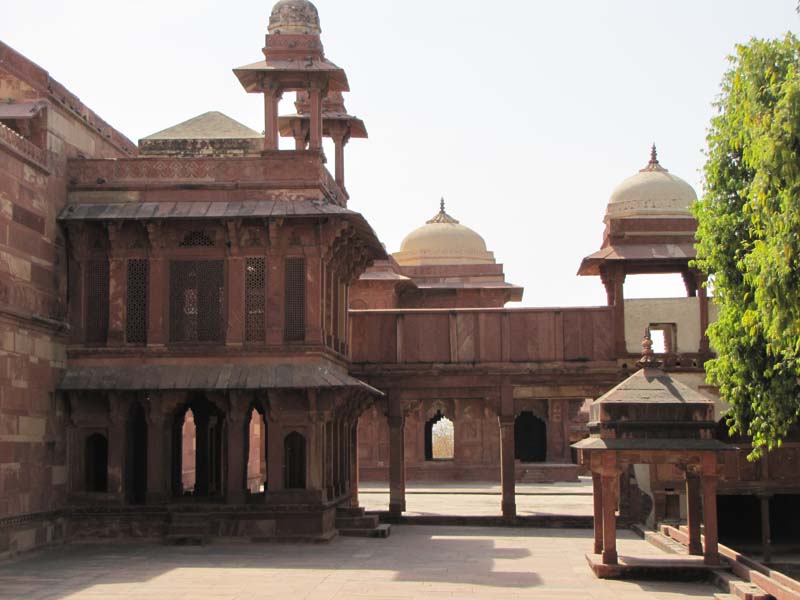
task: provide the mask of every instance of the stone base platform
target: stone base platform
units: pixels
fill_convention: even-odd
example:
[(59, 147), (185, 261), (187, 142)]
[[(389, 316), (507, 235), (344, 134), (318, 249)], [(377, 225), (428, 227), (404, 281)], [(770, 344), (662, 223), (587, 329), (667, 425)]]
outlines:
[(620, 556), (616, 565), (607, 565), (602, 563), (601, 555), (595, 554), (586, 554), (585, 557), (596, 577), (604, 579), (654, 580), (659, 581), (711, 581), (714, 573), (720, 567), (710, 567), (704, 564), (702, 557), (691, 556), (659, 558), (653, 557), (642, 558), (625, 556)]

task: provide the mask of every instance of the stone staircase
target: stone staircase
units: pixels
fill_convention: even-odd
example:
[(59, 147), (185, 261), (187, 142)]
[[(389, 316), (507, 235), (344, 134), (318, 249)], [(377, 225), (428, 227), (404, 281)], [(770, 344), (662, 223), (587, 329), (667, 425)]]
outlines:
[(389, 537), (391, 530), (391, 526), (387, 524), (380, 524), (378, 515), (371, 514), (367, 515), (363, 507), (338, 507), (336, 512), (335, 525), (340, 535), (354, 537), (366, 537), (385, 538)]
[(165, 543), (175, 545), (204, 545), (207, 541), (209, 533), (209, 514), (190, 512), (172, 512), (170, 515), (170, 520), (165, 538)]

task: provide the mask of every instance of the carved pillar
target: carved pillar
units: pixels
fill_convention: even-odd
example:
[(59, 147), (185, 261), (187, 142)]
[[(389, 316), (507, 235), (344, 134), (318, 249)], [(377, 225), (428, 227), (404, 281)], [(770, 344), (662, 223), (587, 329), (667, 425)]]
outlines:
[(337, 127), (332, 127), (330, 132), (333, 139), (335, 150), (335, 179), (337, 184), (344, 189), (345, 185), (344, 156), (344, 148), (348, 141), (347, 126), (339, 126)]
[(126, 441), (126, 405), (124, 399), (117, 393), (111, 393), (109, 397), (108, 464), (107, 478), (108, 492), (122, 497), (124, 491), (126, 443), (132, 443), (131, 439)]
[(307, 296), (305, 321), (306, 321), (305, 341), (309, 344), (321, 344), (324, 342), (322, 317), (323, 296), (322, 275), (322, 262), (319, 255), (307, 255), (306, 260), (306, 292)]
[(390, 498), (389, 511), (394, 516), (399, 516), (406, 510), (405, 487), (405, 453), (404, 430), (404, 416), (399, 397), (396, 392), (389, 395), (389, 413), (388, 418), (390, 438), (390, 469)]
[[(226, 415), (227, 425), (227, 479), (226, 500), (228, 504), (243, 504), (246, 498), (247, 484), (247, 468), (245, 452), (245, 436), (249, 434), (249, 428), (246, 428), (246, 399), (238, 392), (231, 392), (229, 405), (229, 409)], [(258, 449), (250, 448), (251, 452)]]
[(593, 519), (594, 541), (594, 546), (593, 550), (594, 554), (601, 554), (603, 549), (603, 488), (600, 473), (592, 472), (593, 496)]
[(268, 345), (282, 345), (284, 330), (284, 304), (285, 254), (281, 245), (282, 231), (281, 226), (272, 219), (269, 224), (269, 234), (270, 246), (267, 251), (267, 291), (266, 303), (267, 317), (266, 332)]
[(279, 132), (278, 109), (282, 93), (274, 86), (269, 87), (265, 86), (264, 93), (265, 136), (264, 145), (265, 151), (274, 151), (279, 149)]
[(292, 122), (292, 132), (295, 142), (295, 150), (300, 151), (305, 150), (308, 140), (308, 125), (303, 119), (297, 119)]
[(278, 416), (273, 414), (272, 406), (266, 423), (267, 429), (267, 442), (268, 446), (267, 457), (268, 462), (267, 471), (267, 488), (270, 492), (284, 490), (283, 465), (283, 457), (284, 449), (282, 428), (278, 420)]
[(318, 413), (311, 416), (311, 425), (309, 433), (307, 464), (307, 470), (308, 476), (307, 485), (307, 489), (324, 490), (324, 466), (325, 444), (324, 435), (325, 429), (324, 416)]
[(160, 257), (152, 257), (149, 261), (148, 304), (148, 324), (147, 343), (148, 347), (164, 346), (167, 338), (165, 314), (168, 306), (169, 298), (169, 288), (167, 276), (167, 261)]
[(166, 502), (169, 496), (167, 482), (167, 476), (171, 460), (171, 447), (169, 443), (169, 425), (167, 417), (162, 407), (162, 401), (160, 397), (155, 396), (150, 398), (150, 404), (147, 416), (147, 425), (148, 429), (147, 438), (148, 443), (147, 462), (147, 483), (146, 504), (156, 504)]
[(603, 528), (603, 537), (602, 564), (617, 564), (618, 560), (616, 546), (616, 509), (619, 484), (619, 472), (614, 470), (610, 471), (604, 471), (601, 476), (602, 496)]
[(614, 307), (614, 330), (615, 354), (620, 357), (627, 355), (627, 350), (625, 340), (625, 331), (624, 290), (625, 272), (621, 265), (609, 265), (601, 266), (601, 279), (606, 289), (608, 305)]
[(689, 536), (688, 552), (692, 555), (702, 555), (703, 551), (700, 532), (701, 512), (700, 483), (699, 475), (687, 469), (685, 474), (687, 505), (687, 524)]

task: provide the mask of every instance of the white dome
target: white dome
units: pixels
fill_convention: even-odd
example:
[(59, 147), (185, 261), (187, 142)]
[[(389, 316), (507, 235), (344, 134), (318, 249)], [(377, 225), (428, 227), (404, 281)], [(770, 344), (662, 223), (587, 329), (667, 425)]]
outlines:
[(424, 225), (408, 234), (401, 243), (400, 251), (393, 255), (396, 261), (402, 266), (447, 265), (466, 264), (495, 264), (494, 254), (487, 250), (485, 241), (478, 233), (460, 223), (445, 212), (443, 201), (440, 212)]
[(659, 164), (654, 145), (651, 155), (651, 159), (647, 166), (636, 174), (620, 183), (612, 193), (607, 208), (605, 220), (629, 217), (691, 217), (690, 206), (697, 201), (697, 196), (693, 188), (681, 178), (671, 174)]

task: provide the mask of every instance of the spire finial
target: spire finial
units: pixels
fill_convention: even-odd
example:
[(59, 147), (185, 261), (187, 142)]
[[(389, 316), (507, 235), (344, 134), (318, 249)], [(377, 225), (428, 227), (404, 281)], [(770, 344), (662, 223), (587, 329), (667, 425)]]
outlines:
[(429, 223), (442, 223), (457, 224), (460, 222), (453, 218), (445, 212), (445, 201), (443, 197), (441, 197), (440, 202), (440, 212), (431, 219), (426, 222)]
[(649, 327), (646, 328), (642, 342), (642, 347), (643, 349), (641, 359), (637, 362), (637, 366), (644, 368), (658, 368), (660, 362), (656, 357), (652, 349), (652, 341)]
[(641, 171), (656, 171), (667, 172), (660, 164), (658, 160), (657, 153), (657, 148), (654, 142), (651, 147), (650, 159), (647, 165), (644, 169), (641, 169)]
[(443, 197), (443, 195), (440, 200), (440, 211), (441, 213), (445, 213), (445, 201)]
[(657, 151), (655, 143), (653, 143), (651, 148), (650, 161), (651, 164), (658, 164), (657, 155)]

